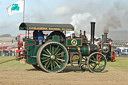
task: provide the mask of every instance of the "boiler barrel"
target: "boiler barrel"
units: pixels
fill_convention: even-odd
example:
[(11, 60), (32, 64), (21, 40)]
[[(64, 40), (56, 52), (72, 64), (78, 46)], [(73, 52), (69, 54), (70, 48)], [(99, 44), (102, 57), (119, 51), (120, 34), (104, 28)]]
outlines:
[(87, 56), (91, 53), (91, 49), (89, 45), (85, 45), (80, 48), (80, 53), (81, 51), (82, 56)]
[(78, 50), (81, 52), (82, 56), (87, 56), (94, 51), (92, 46), (90, 45), (84, 45), (81, 47), (70, 47), (68, 48), (70, 52), (78, 52)]

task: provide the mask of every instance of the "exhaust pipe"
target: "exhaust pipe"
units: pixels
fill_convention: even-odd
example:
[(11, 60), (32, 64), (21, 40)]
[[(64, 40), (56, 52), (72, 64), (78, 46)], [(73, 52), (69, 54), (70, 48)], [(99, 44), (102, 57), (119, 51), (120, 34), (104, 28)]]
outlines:
[(103, 43), (107, 43), (107, 33), (104, 33), (102, 36), (102, 41)]
[(91, 22), (91, 44), (94, 44), (94, 40), (95, 30), (95, 22)]
[(105, 43), (107, 43), (107, 34), (109, 33), (104, 33), (105, 37)]

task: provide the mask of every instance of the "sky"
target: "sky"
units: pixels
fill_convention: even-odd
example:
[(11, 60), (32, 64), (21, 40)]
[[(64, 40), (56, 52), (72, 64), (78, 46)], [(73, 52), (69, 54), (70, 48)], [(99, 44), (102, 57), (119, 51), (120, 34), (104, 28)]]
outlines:
[[(127, 6), (128, 0), (25, 0), (25, 22), (36, 23), (51, 23), (72, 24), (75, 28), (75, 32), (79, 32), (80, 28), (82, 30), (86, 30), (88, 34), (89, 32), (90, 34), (90, 23), (91, 21), (95, 21), (96, 23), (95, 35), (99, 37), (105, 31), (109, 32), (109, 36), (114, 38), (125, 39), (125, 36), (127, 36), (128, 26), (127, 22), (128, 20), (128, 4)], [(24, 33), (24, 31), (19, 31), (19, 26), (23, 21), (23, 13), (16, 13), (11, 16), (8, 16), (7, 9), (8, 6), (19, 0), (0, 0), (0, 35), (3, 34), (10, 34), (13, 36), (15, 36), (21, 33)], [(124, 33), (125, 31), (125, 35)], [(114, 34), (115, 32), (115, 36)]]

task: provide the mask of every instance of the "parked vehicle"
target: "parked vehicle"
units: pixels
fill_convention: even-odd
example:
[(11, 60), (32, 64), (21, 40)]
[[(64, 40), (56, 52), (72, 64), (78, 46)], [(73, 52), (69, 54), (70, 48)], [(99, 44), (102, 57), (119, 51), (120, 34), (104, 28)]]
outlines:
[[(17, 46), (18, 46), (18, 50), (16, 50), (16, 57), (23, 57), (23, 51), (24, 45), (23, 38), (24, 40), (27, 35), (28, 34), (26, 34), (20, 34), (16, 37), (17, 43), (18, 41)], [(30, 33), (29, 35), (29, 39), (30, 37), (32, 40), (33, 34)]]
[(100, 39), (99, 47), (99, 51), (106, 56), (106, 58), (108, 61), (115, 62), (116, 52), (115, 53), (114, 48), (113, 50), (111, 44), (112, 40), (109, 38), (107, 38), (107, 34), (109, 33), (105, 33), (102, 35), (102, 39)]

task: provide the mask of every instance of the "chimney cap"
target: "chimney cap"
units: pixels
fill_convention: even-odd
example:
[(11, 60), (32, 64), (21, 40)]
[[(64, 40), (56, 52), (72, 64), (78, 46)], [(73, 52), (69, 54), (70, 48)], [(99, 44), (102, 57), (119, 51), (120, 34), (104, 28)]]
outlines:
[(95, 24), (97, 22), (91, 22), (91, 24)]

